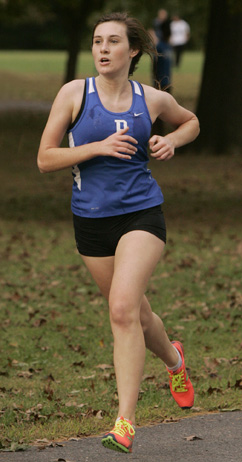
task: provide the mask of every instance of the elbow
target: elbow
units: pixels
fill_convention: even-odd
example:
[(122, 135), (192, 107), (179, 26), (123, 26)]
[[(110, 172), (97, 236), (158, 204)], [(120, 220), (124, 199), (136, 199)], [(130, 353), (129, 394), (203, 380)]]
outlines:
[(39, 167), (38, 166), (39, 170), (39, 171), (41, 174), (46, 173), (47, 173), (45, 170)]
[(37, 165), (40, 173), (45, 173), (45, 171), (41, 164), (38, 162), (37, 161)]
[(193, 117), (193, 121), (194, 120), (196, 126), (195, 131), (195, 138), (197, 138), (197, 137), (200, 133), (200, 125), (199, 120), (195, 114)]
[(45, 153), (46, 152), (42, 152), (39, 150), (37, 158), (37, 165), (40, 172), (41, 173), (48, 173), (52, 171), (51, 165), (50, 165), (48, 157)]
[(45, 164), (47, 163), (45, 163), (38, 158), (37, 161), (37, 165), (40, 173), (47, 173), (51, 170), (49, 170), (47, 165)]

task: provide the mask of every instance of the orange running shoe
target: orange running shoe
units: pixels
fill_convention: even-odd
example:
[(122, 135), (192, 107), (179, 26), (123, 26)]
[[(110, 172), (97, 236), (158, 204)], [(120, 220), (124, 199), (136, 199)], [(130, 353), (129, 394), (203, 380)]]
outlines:
[(106, 433), (102, 439), (102, 443), (106, 448), (120, 452), (131, 453), (132, 451), (132, 446), (134, 438), (135, 432), (134, 428), (129, 420), (122, 418), (124, 417), (119, 417), (116, 421), (113, 429), (108, 433)]
[(182, 365), (178, 370), (174, 371), (169, 370), (166, 366), (169, 376), (169, 382), (171, 393), (174, 399), (177, 403), (182, 409), (188, 409), (192, 407), (194, 403), (194, 390), (185, 367), (184, 354), (184, 349), (182, 344), (178, 341), (173, 341), (172, 343), (179, 352), (181, 356), (182, 361)]

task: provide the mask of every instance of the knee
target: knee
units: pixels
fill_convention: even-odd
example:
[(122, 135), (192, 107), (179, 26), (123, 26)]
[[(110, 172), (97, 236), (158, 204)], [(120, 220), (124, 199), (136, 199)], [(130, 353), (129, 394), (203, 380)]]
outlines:
[(110, 316), (111, 325), (113, 326), (117, 326), (121, 327), (125, 329), (130, 327), (138, 320), (138, 316), (135, 314), (135, 310), (133, 306), (126, 300), (117, 300), (114, 302), (110, 302), (109, 304)]

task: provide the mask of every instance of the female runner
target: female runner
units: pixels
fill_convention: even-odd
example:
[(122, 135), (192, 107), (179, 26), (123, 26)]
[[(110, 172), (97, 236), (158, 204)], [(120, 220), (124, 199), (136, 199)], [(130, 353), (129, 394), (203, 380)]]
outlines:
[[(165, 364), (169, 374), (170, 390), (175, 400), (181, 408), (191, 408), (194, 400), (194, 391), (185, 369), (183, 346), (180, 342), (170, 342), (161, 320), (152, 310), (145, 294), (148, 281), (162, 254), (166, 239), (165, 223), (161, 205), (163, 201), (162, 191), (147, 168), (148, 159), (147, 148), (149, 147), (151, 156), (158, 161), (167, 161), (174, 156), (175, 149), (194, 140), (199, 132), (198, 120), (193, 113), (180, 106), (170, 94), (129, 79), (143, 53), (147, 53), (153, 58), (155, 47), (149, 35), (138, 21), (124, 13), (112, 13), (101, 18), (93, 28), (92, 53), (98, 76), (86, 79), (74, 80), (61, 88), (53, 104), (40, 144), (38, 155), (38, 165), (41, 172), (50, 172), (73, 167), (73, 179), (72, 208), (76, 243), (83, 260), (109, 304), (111, 326), (114, 339), (114, 362), (119, 400), (118, 416), (113, 429), (103, 437), (102, 442), (105, 447), (122, 452), (131, 452), (135, 431), (135, 412), (145, 359), (145, 348), (151, 349)], [(174, 130), (165, 136), (150, 135), (152, 125), (157, 118), (173, 126)], [(69, 147), (61, 147), (62, 139), (67, 131), (69, 139)]]

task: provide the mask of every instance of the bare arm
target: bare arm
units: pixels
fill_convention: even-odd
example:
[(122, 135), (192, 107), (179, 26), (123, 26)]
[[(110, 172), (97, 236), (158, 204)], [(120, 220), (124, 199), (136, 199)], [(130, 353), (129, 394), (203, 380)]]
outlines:
[(138, 144), (135, 139), (126, 134), (128, 128), (120, 130), (104, 140), (74, 147), (60, 147), (67, 129), (78, 113), (83, 94), (84, 86), (84, 81), (73, 81), (63, 87), (58, 94), (54, 102), (45, 128), (41, 140), (39, 148), (37, 162), (40, 172), (42, 173), (60, 170), (88, 160), (99, 155), (111, 156), (120, 158), (129, 159), (137, 150), (133, 144)]
[(176, 148), (192, 142), (199, 135), (199, 123), (195, 114), (179, 105), (171, 95), (165, 92), (153, 89), (153, 88), (144, 86), (145, 94), (149, 111), (153, 122), (155, 121), (157, 117), (175, 128), (172, 132), (163, 137), (158, 135), (153, 135), (149, 141), (149, 145), (151, 150), (151, 156), (159, 160), (168, 160), (173, 156)]

